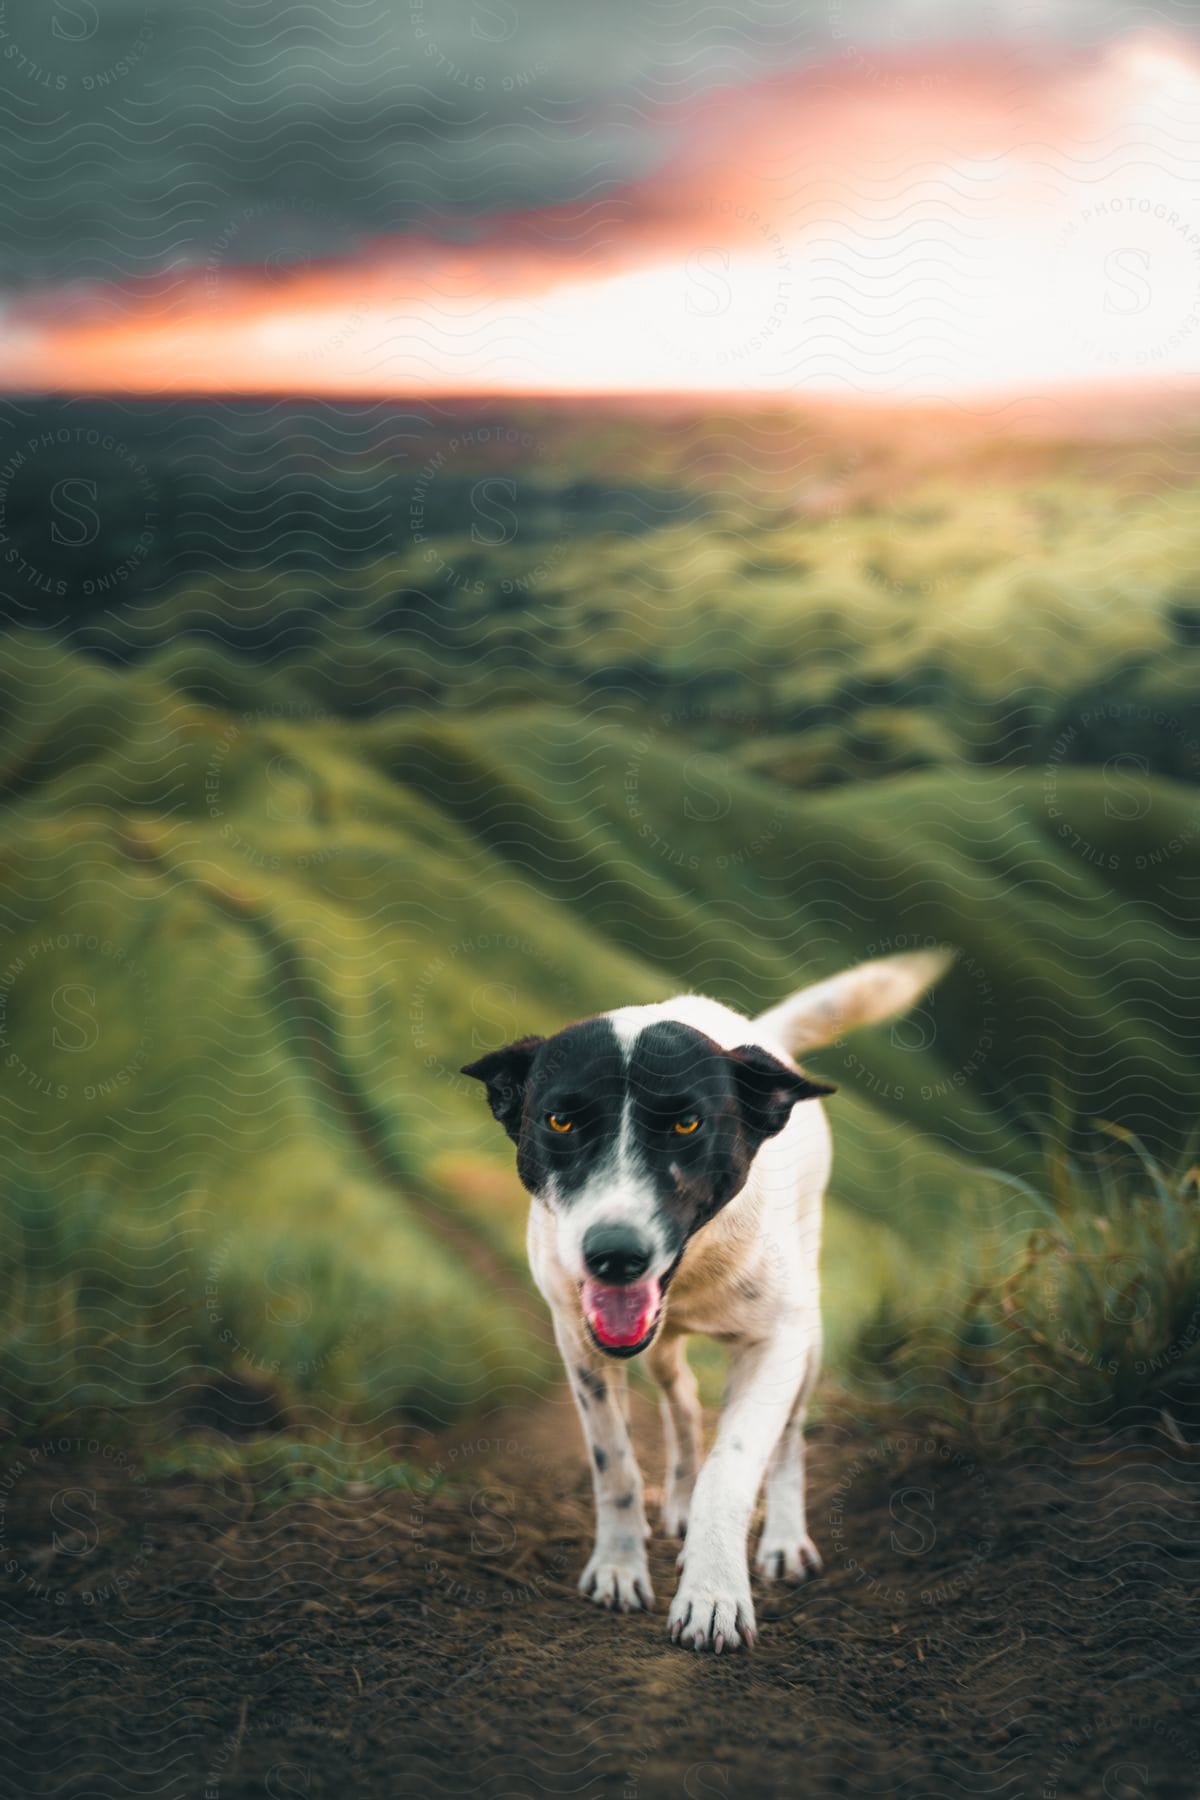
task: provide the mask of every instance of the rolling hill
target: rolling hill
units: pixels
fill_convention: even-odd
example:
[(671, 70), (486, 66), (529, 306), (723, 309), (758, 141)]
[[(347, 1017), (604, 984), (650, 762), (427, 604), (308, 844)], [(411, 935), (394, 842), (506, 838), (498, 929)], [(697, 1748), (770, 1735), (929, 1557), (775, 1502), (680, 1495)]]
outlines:
[[(1154, 828), (1106, 815), (1100, 776), (1074, 774), (1068, 797), (1114, 870), (1081, 866), (1048, 826), (1036, 775), (947, 769), (805, 795), (720, 764), (729, 809), (708, 823), (688, 816), (687, 795), (716, 795), (714, 768), (692, 790), (681, 751), (558, 708), (514, 708), (448, 722), (233, 717), (182, 698), (146, 671), (111, 673), (36, 646), (19, 664), (20, 686), (64, 697), (5, 745), (9, 769), (27, 771), (3, 838), (10, 956), (0, 985), (9, 1176), (5, 1393), (49, 1396), (80, 1377), (147, 1399), (201, 1382), (209, 1365), (278, 1382), (293, 1399), (360, 1410), (405, 1405), (439, 1418), (496, 1388), (541, 1380), (546, 1355), (536, 1316), (463, 1247), (476, 1238), (508, 1272), (519, 1268), (523, 1205), (506, 1147), (457, 1064), (492, 1044), (608, 1006), (695, 986), (754, 1011), (800, 983), (858, 958), (934, 939), (956, 943), (963, 955), (943, 991), (916, 1018), (827, 1051), (838, 1155), (829, 1240), (832, 1345), (838, 1355), (879, 1300), (970, 1261), (970, 1221), (980, 1210), (1005, 1220), (1005, 1175), (1034, 1176), (1047, 1142), (1072, 1142), (1095, 1116), (1115, 1118), (1156, 1146), (1185, 1138), (1200, 1084), (1189, 1042), (1194, 956), (1180, 933), (1181, 904), (1200, 868), (1182, 851), (1159, 898), (1129, 874), (1163, 836), (1185, 838), (1196, 797), (1164, 779), (1151, 784)], [(64, 1305), (72, 1309), (87, 1353), (60, 1343)]]

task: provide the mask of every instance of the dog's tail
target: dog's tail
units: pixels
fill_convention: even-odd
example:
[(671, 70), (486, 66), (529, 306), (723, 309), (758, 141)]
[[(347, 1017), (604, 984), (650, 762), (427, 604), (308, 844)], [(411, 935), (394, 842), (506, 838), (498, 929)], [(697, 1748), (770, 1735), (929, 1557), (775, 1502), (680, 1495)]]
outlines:
[(958, 953), (947, 947), (901, 954), (860, 964), (794, 994), (757, 1018), (759, 1028), (798, 1058), (833, 1042), (845, 1033), (907, 1011), (950, 967)]

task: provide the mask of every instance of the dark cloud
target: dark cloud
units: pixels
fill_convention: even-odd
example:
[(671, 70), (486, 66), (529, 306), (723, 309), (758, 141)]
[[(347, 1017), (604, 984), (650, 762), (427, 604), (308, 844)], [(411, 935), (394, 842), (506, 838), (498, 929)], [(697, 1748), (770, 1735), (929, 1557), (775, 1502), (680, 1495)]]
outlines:
[(1094, 38), (1139, 24), (1138, 9), (1109, 0), (982, 1), (970, 11), (954, 0), (727, 0), (651, 5), (634, 0), (294, 0), (0, 0), (0, 141), (7, 173), (0, 187), (0, 283), (11, 290), (63, 279), (114, 280), (213, 260), (252, 261), (352, 251), (363, 239), (419, 228), (452, 232), (489, 213), (599, 195), (660, 162), (687, 106), (712, 88), (832, 56), (864, 57), (965, 36)]

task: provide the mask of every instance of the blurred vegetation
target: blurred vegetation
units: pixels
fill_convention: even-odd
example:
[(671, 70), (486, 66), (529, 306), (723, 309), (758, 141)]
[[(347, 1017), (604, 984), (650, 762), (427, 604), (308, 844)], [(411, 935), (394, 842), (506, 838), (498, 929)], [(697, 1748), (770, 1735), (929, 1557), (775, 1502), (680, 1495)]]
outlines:
[[(1121, 1162), (1096, 1158), (1086, 1169), (1071, 1157), (1052, 1156), (1042, 1186), (1019, 1185), (999, 1231), (973, 1233), (972, 1244), (983, 1265), (977, 1280), (946, 1291), (918, 1317), (890, 1317), (887, 1306), (863, 1331), (850, 1362), (858, 1388), (888, 1408), (902, 1402), (992, 1443), (1033, 1434), (1110, 1433), (1123, 1426), (1155, 1426), (1180, 1445), (1192, 1441), (1200, 1427), (1200, 1168), (1170, 1178), (1128, 1133), (1109, 1128), (1137, 1153)], [(1023, 1253), (1014, 1267), (1011, 1249), (1014, 1218), (1023, 1212), (1031, 1222)]]
[(360, 1437), (336, 1428), (316, 1436), (289, 1434), (236, 1440), (214, 1436), (186, 1436), (173, 1443), (156, 1447), (145, 1456), (144, 1473), (151, 1481), (183, 1476), (214, 1483), (229, 1481), (244, 1490), (251, 1488), (257, 1503), (276, 1507), (301, 1498), (339, 1499), (393, 1491), (420, 1491), (426, 1498), (447, 1484), (435, 1473), (423, 1473), (383, 1451), (365, 1448)]
[[(174, 520), (153, 565), (99, 604), (64, 575), (65, 598), (17, 605), (0, 651), (0, 769), (7, 940), (0, 989), (6, 1167), (0, 1247), (0, 1403), (17, 1422), (93, 1405), (246, 1432), (282, 1418), (307, 1431), (407, 1414), (429, 1424), (534, 1391), (554, 1377), (555, 1353), (523, 1269), (524, 1204), (504, 1141), (458, 1065), (510, 1036), (693, 986), (751, 1012), (845, 963), (934, 940), (959, 946), (956, 970), (916, 1017), (827, 1050), (837, 1157), (825, 1252), (827, 1329), (835, 1368), (872, 1320), (936, 1318), (971, 1342), (984, 1327), (945, 1298), (955, 1282), (1022, 1271), (1047, 1138), (1078, 1160), (1106, 1118), (1179, 1167), (1200, 1102), (1194, 1033), (1200, 828), (1200, 507), (1189, 439), (1137, 444), (1027, 442), (778, 415), (652, 420), (554, 410), (471, 446), (453, 419), (391, 433), (348, 410), (339, 449), (273, 422), (278, 467), (226, 408), (204, 417), (226, 472), (168, 417), (137, 441)], [(1113, 1199), (1112, 1233), (1150, 1231), (1142, 1214)]]

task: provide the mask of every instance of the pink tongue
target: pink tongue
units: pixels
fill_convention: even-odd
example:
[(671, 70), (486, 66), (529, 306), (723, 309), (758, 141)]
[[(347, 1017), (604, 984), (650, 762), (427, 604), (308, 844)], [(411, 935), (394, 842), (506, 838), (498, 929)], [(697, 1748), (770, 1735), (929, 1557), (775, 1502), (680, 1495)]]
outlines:
[(613, 1347), (625, 1347), (640, 1342), (648, 1333), (657, 1315), (661, 1300), (661, 1287), (655, 1278), (626, 1286), (614, 1286), (589, 1278), (583, 1283), (582, 1304), (585, 1317), (600, 1342)]

